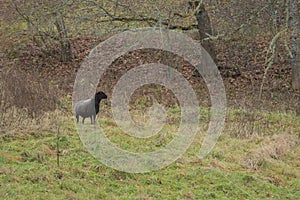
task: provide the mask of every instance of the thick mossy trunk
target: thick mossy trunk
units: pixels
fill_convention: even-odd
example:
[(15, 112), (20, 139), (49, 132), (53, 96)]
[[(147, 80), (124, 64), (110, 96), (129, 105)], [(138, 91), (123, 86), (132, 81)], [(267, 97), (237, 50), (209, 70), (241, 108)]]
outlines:
[(198, 25), (198, 29), (201, 41), (201, 43), (204, 48), (210, 55), (215, 62), (216, 62), (216, 55), (214, 46), (209, 38), (209, 35), (213, 35), (212, 30), (210, 19), (208, 13), (205, 9), (205, 7), (202, 3), (200, 6), (198, 6), (199, 2), (194, 2), (195, 5), (197, 9), (195, 13), (195, 16), (197, 20)]
[(290, 49), (292, 54), (290, 62), (291, 63), (292, 71), (292, 84), (294, 89), (299, 90), (300, 88), (300, 37), (299, 32), (300, 34), (299, 27), (300, 26), (299, 19), (299, 8), (298, 1), (296, 0), (289, 0), (289, 20), (290, 38), (290, 42), (291, 46)]

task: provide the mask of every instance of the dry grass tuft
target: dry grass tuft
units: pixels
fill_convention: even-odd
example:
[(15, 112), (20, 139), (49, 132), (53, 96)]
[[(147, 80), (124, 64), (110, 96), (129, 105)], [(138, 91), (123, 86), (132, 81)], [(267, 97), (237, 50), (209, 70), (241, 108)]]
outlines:
[(274, 135), (269, 137), (265, 137), (264, 141), (261, 145), (261, 147), (255, 150), (254, 150), (243, 159), (242, 164), (245, 168), (254, 170), (258, 170), (261, 167), (268, 161), (272, 162), (272, 160), (276, 160), (280, 159), (280, 157), (284, 155), (294, 147), (298, 145), (299, 144), (299, 140), (295, 135), (287, 134), (282, 134), (278, 135)]

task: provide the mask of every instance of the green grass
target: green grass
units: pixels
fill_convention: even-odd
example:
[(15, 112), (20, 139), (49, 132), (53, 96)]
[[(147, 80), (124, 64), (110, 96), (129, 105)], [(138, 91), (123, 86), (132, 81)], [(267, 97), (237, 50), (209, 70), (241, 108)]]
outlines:
[[(65, 120), (65, 124), (60, 128), (59, 147), (61, 152), (60, 161), (58, 166), (56, 153), (57, 143), (57, 133), (32, 131), (27, 133), (7, 132), (0, 136), (0, 193), (1, 199), (296, 199), (300, 196), (299, 187), (299, 168), (300, 164), (299, 157), (300, 153), (298, 133), (299, 127), (299, 117), (288, 115), (272, 113), (261, 113), (263, 123), (267, 123), (271, 127), (266, 129), (265, 135), (246, 134), (242, 137), (235, 137), (232, 129), (226, 128), (212, 152), (204, 159), (200, 159), (196, 156), (199, 152), (205, 129), (201, 130), (188, 150), (182, 157), (168, 167), (158, 171), (142, 174), (132, 174), (118, 171), (105, 166), (88, 153), (77, 134), (72, 120)], [(170, 134), (176, 130), (175, 125), (167, 126), (162, 130), (162, 134), (148, 140), (140, 140), (125, 135), (119, 130), (111, 119), (101, 118), (100, 122), (109, 138), (119, 146), (132, 151), (151, 151), (157, 148), (162, 148), (169, 140)], [(226, 120), (232, 126), (237, 125), (237, 111), (230, 111)], [(272, 127), (280, 122), (285, 127), (276, 134)], [(177, 115), (178, 109), (172, 109), (173, 117)], [(208, 118), (203, 116), (201, 123), (207, 122)], [(201, 113), (207, 113), (207, 109), (201, 107)], [(157, 145), (158, 141), (163, 140)]]

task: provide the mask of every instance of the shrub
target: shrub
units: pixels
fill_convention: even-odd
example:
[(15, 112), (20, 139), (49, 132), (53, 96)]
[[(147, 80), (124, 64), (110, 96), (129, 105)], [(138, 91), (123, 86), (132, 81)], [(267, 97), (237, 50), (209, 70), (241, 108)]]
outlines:
[(34, 119), (37, 120), (41, 118), (45, 112), (52, 111), (56, 109), (59, 102), (58, 94), (59, 94), (57, 90), (47, 82), (38, 77), (34, 73), (30, 74), (23, 71), (14, 67), (7, 67), (3, 68), (0, 68), (0, 89), (1, 87), (0, 96), (0, 128), (9, 127), (13, 124), (17, 124), (22, 125), (22, 121), (30, 119)]

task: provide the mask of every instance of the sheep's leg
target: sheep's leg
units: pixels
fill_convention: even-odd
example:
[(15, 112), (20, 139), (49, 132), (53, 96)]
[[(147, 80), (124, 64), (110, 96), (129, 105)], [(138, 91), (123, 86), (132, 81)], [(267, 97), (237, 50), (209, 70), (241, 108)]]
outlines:
[(85, 117), (83, 117), (82, 122), (83, 125), (84, 123)]
[(92, 125), (93, 123), (93, 115), (90, 116), (91, 122)]
[(96, 116), (97, 115), (93, 115), (93, 122), (95, 125)]
[(79, 115), (76, 115), (76, 120), (78, 124), (79, 121)]

